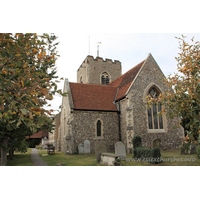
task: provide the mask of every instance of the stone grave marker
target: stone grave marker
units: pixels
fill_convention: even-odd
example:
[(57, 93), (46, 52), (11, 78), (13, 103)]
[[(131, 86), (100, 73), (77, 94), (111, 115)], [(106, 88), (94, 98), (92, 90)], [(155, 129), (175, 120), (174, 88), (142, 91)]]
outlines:
[(160, 139), (157, 139), (153, 140), (153, 148), (156, 148), (160, 149), (161, 147), (161, 140)]
[(101, 157), (101, 153), (106, 153), (107, 152), (106, 149), (106, 145), (103, 143), (97, 143), (95, 148), (96, 162), (100, 162)]
[(190, 152), (188, 153), (193, 154), (197, 153), (196, 152), (196, 148), (198, 145), (199, 144), (192, 143), (190, 146)]
[(84, 143), (84, 153), (86, 154), (90, 154), (91, 153), (90, 150), (90, 141), (89, 140), (85, 140)]
[(120, 160), (126, 160), (126, 153), (125, 144), (124, 146), (123, 142), (119, 141), (115, 144), (115, 154), (119, 156), (120, 158)]
[(78, 150), (79, 154), (83, 154), (84, 152), (84, 147), (82, 143), (81, 142), (78, 146)]

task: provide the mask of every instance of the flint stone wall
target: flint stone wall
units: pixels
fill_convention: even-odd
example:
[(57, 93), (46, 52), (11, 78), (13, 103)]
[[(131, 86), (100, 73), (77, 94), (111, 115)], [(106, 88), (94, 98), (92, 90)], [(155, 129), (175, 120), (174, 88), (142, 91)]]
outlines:
[[(133, 115), (132, 120), (133, 131), (134, 135), (140, 135), (142, 139), (142, 144), (148, 147), (152, 147), (153, 143), (153, 140), (157, 139), (161, 139), (161, 150), (166, 149), (177, 149), (182, 143), (182, 138), (184, 135), (184, 131), (182, 127), (181, 128), (173, 129), (172, 127), (178, 124), (177, 123), (178, 119), (169, 120), (171, 119), (167, 118), (166, 121), (166, 125), (165, 132), (160, 132), (148, 133), (148, 124), (146, 104), (144, 100), (144, 91), (151, 83), (155, 83), (163, 91), (168, 90), (167, 86), (163, 84), (160, 80), (164, 78), (164, 76), (161, 70), (151, 55), (150, 56), (139, 74), (130, 90), (129, 95), (128, 93), (128, 98), (131, 102), (130, 103)], [(126, 130), (128, 133), (128, 126)], [(126, 123), (123, 120), (122, 123)], [(126, 125), (121, 125), (124, 126)]]
[[(84, 143), (85, 139), (90, 141), (90, 149), (91, 153), (95, 153), (95, 147), (97, 143), (102, 142), (106, 145), (106, 148), (108, 152), (114, 152), (115, 150), (115, 144), (119, 139), (118, 117), (118, 116), (117, 112), (111, 112), (91, 111), (78, 111), (74, 110), (73, 113), (73, 120), (71, 124), (72, 126), (73, 143), (74, 143), (72, 150), (73, 153), (77, 153), (79, 143)], [(102, 129), (103, 134), (103, 138), (101, 139), (97, 138), (95, 134), (96, 124), (97, 119), (101, 119), (103, 123), (103, 131)]]

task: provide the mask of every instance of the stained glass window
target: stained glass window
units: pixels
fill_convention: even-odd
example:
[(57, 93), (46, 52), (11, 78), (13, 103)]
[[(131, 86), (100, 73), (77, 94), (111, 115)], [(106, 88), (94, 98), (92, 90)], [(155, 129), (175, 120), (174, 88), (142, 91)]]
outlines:
[[(148, 123), (149, 129), (162, 129), (164, 128), (163, 123), (163, 117), (162, 115), (158, 115), (158, 113), (162, 111), (162, 105), (160, 104), (155, 104), (150, 108), (148, 108)], [(152, 87), (149, 91), (148, 95), (152, 98), (157, 99), (159, 97), (160, 93), (158, 89), (154, 87)]]
[(148, 110), (148, 117), (149, 129), (153, 129), (152, 116), (152, 112), (150, 107)]

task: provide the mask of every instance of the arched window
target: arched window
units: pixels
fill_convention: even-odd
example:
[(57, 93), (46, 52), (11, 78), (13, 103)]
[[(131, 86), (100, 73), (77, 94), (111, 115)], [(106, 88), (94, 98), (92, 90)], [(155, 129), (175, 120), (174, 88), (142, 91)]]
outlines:
[(99, 119), (97, 122), (97, 137), (101, 137), (101, 121)]
[[(155, 104), (150, 108), (148, 108), (148, 125), (149, 129), (164, 129), (163, 122), (163, 116), (158, 115), (158, 113), (162, 111), (162, 104)], [(152, 98), (157, 99), (159, 97), (160, 93), (160, 91), (154, 86), (155, 87), (151, 87), (148, 93), (148, 97), (149, 96)]]
[(101, 79), (101, 83), (104, 85), (108, 85), (110, 82), (109, 74), (107, 72), (103, 72), (105, 73), (102, 73)]
[(103, 139), (103, 133), (104, 135), (103, 128), (103, 122), (100, 118), (96, 120), (95, 123), (95, 138), (98, 139)]

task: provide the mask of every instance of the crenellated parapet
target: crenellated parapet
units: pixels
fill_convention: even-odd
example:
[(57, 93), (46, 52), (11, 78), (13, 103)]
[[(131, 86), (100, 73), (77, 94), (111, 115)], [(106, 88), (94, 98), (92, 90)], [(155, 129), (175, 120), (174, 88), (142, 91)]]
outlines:
[(92, 60), (93, 61), (102, 62), (106, 62), (115, 64), (118, 63), (122, 63), (120, 61), (116, 60), (112, 61), (112, 59), (107, 59), (106, 57), (105, 61), (103, 58), (99, 57), (94, 58), (93, 56), (87, 56), (87, 57), (84, 61), (83, 63), (90, 63), (88, 62)]
[(107, 58), (105, 59), (98, 57), (94, 58), (93, 56), (88, 55), (83, 62), (79, 68), (77, 72), (77, 82), (80, 83), (100, 84), (102, 84), (102, 79), (101, 81), (102, 75), (103, 73), (107, 73), (109, 76), (109, 80), (110, 82), (114, 80), (120, 76), (121, 74), (121, 62), (117, 60), (112, 60)]

